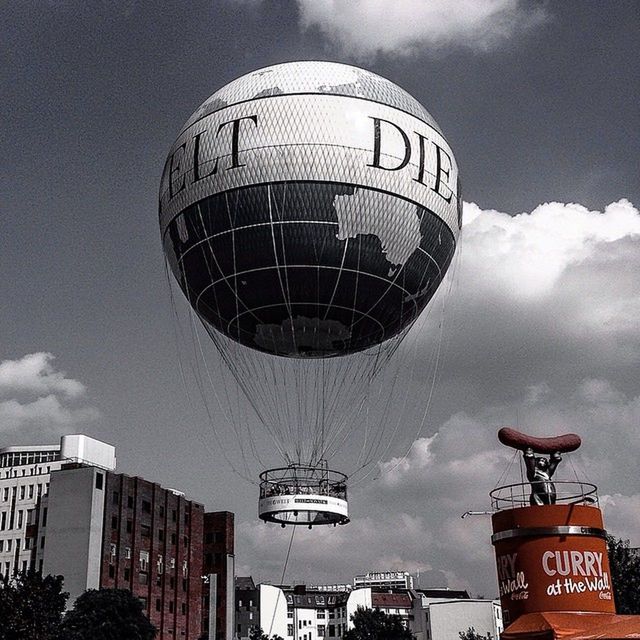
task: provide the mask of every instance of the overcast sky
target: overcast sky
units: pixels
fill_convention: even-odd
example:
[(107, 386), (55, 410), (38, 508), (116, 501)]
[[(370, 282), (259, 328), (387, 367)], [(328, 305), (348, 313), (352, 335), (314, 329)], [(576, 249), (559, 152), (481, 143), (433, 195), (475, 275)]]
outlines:
[[(640, 16), (637, 2), (398, 1), (370, 0), (220, 0), (177, 2), (21, 1), (1, 5), (0, 90), (2, 97), (0, 388), (0, 445), (57, 442), (62, 433), (85, 433), (116, 445), (119, 470), (181, 489), (208, 508), (236, 512), (238, 572), (274, 582), (280, 580), (289, 532), (257, 523), (255, 489), (234, 477), (215, 445), (202, 403), (183, 381), (157, 223), (157, 192), (165, 155), (183, 123), (205, 98), (235, 77), (262, 66), (298, 59), (334, 60), (362, 66), (399, 84), (426, 106), (444, 130), (461, 168), (466, 217), (454, 277), (447, 283), (444, 346), (433, 402), (422, 434), (405, 459), (400, 447), (381, 461), (378, 476), (351, 492), (352, 524), (333, 530), (297, 531), (287, 579), (337, 583), (366, 570), (404, 569), (421, 574), (421, 586), (451, 586), (494, 597), (496, 585), (488, 517), (459, 519), (464, 510), (489, 508), (488, 494), (508, 466), (512, 454), (496, 442), (496, 429), (507, 424), (542, 435), (575, 431), (583, 437), (583, 448), (560, 466), (558, 477), (587, 479), (599, 485), (608, 530), (640, 547), (640, 231), (638, 50)], [(440, 316), (434, 314), (421, 326), (427, 338)]]

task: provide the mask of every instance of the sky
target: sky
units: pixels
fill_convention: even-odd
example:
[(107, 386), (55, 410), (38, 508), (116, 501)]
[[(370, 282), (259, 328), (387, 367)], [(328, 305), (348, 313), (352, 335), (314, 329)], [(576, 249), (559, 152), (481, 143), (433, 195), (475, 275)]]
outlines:
[[(463, 183), (464, 225), (455, 264), (440, 294), (442, 312), (431, 313), (418, 328), (428, 354), (442, 321), (442, 347), (432, 401), (419, 438), (408, 424), (402, 447), (391, 448), (368, 481), (355, 486), (350, 495), (352, 522), (346, 527), (296, 532), (285, 581), (344, 582), (368, 570), (404, 569), (420, 575), (420, 586), (463, 588), (491, 598), (497, 590), (488, 516), (460, 517), (467, 510), (488, 510), (488, 493), (502, 477), (516, 483), (518, 464), (496, 438), (496, 429), (507, 424), (538, 435), (577, 432), (584, 446), (559, 467), (558, 478), (588, 480), (598, 485), (608, 531), (640, 547), (640, 231), (638, 49), (640, 11), (636, 2), (553, 2), (409, 0), (217, 0), (182, 2), (21, 1), (0, 7), (0, 90), (3, 97), (0, 252), (0, 446), (56, 442), (63, 433), (84, 433), (116, 445), (119, 471), (181, 489), (208, 509), (236, 512), (237, 574), (279, 582), (290, 534), (257, 521), (255, 488), (234, 476), (212, 435), (211, 422), (224, 423), (213, 403), (211, 420), (185, 369), (186, 348), (176, 327), (164, 265), (157, 218), (157, 192), (165, 157), (184, 120), (213, 92), (236, 77), (263, 66), (306, 58), (360, 65), (393, 81), (415, 96), (434, 115), (455, 151)], [(406, 380), (416, 391), (416, 407), (424, 405), (423, 378)]]

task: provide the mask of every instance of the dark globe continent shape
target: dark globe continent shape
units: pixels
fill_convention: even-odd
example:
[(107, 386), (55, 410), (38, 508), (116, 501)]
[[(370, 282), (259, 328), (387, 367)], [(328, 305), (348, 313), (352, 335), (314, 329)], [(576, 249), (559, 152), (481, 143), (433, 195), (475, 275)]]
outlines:
[(453, 256), (456, 240), (446, 223), (425, 208), (392, 195), (352, 185), (309, 181), (250, 186), (210, 196), (188, 207), (168, 224), (164, 238), (166, 255), (180, 285), (192, 306), (206, 323), (241, 344), (276, 355), (294, 357), (326, 357), (362, 351), (399, 333), (419, 315), (435, 292)]

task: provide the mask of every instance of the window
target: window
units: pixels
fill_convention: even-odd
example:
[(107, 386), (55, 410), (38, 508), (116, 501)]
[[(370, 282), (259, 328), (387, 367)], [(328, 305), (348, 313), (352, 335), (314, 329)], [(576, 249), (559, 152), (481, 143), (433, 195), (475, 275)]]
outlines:
[(26, 486), (24, 485), (23, 484), (20, 488), (20, 498), (22, 501), (25, 497), (26, 490)]
[(318, 637), (324, 637), (325, 635), (325, 625), (318, 625), (317, 629), (317, 633)]
[(183, 540), (183, 544), (184, 548), (187, 548), (189, 543), (189, 538), (186, 536), (184, 536)]
[(110, 578), (114, 578), (115, 576), (115, 566), (112, 564), (109, 565), (108, 574)]
[(43, 549), (45, 545), (45, 538), (46, 537), (42, 536), (40, 542), (40, 548)]
[(188, 583), (187, 579), (182, 578), (182, 591), (185, 592), (187, 591)]
[(145, 513), (150, 513), (151, 511), (151, 504), (149, 501), (145, 500), (143, 500), (142, 503), (142, 512)]
[(127, 503), (127, 507), (129, 508), (133, 508), (134, 506), (134, 500), (133, 496), (129, 495), (128, 494)]
[(127, 533), (131, 533), (132, 531), (132, 520), (127, 520), (126, 525), (126, 531)]
[(159, 509), (159, 517), (162, 518), (163, 518), (165, 513), (164, 506), (160, 506)]
[(125, 581), (129, 581), (130, 579), (130, 569), (127, 567), (125, 567), (124, 570), (124, 579)]
[(0, 539), (0, 551), (1, 553), (4, 549), (4, 540)]
[(34, 495), (34, 485), (32, 484), (30, 485), (29, 486), (29, 499), (33, 499)]
[(171, 536), (171, 544), (175, 546), (177, 543), (177, 537), (176, 533), (172, 533)]
[(287, 627), (287, 635), (289, 636), (293, 636), (294, 634), (294, 625), (292, 624), (288, 624)]
[(118, 527), (118, 520), (117, 516), (112, 516), (111, 523), (111, 528), (113, 529), (117, 529)]
[(174, 611), (174, 605), (173, 601), (170, 601), (169, 604), (169, 613), (173, 613)]
[(145, 572), (141, 571), (139, 574), (139, 583), (145, 585), (149, 584), (148, 583), (148, 574)]
[(140, 551), (139, 557), (140, 569), (142, 571), (147, 571), (148, 569), (149, 556), (149, 552), (147, 551)]
[(46, 506), (43, 510), (42, 525), (43, 527), (46, 526), (47, 522), (48, 509)]
[(125, 547), (125, 559), (131, 559), (131, 548), (129, 547)]
[(325, 612), (323, 611), (318, 611), (317, 614), (317, 618), (320, 619), (325, 619)]
[(158, 532), (158, 541), (162, 542), (163, 540), (164, 542), (164, 529), (159, 529)]
[(3, 511), (0, 517), (0, 530), (5, 530), (6, 527), (7, 513)]
[(110, 546), (110, 563), (114, 563), (116, 558), (117, 552), (117, 547), (115, 543), (111, 543)]
[(22, 528), (23, 522), (23, 510), (19, 510), (18, 513), (17, 528), (20, 529)]
[(161, 603), (162, 605), (161, 599), (156, 599), (155, 606), (156, 611), (161, 611)]
[(115, 505), (119, 504), (119, 494), (117, 491), (113, 491), (112, 498), (112, 503)]
[(187, 606), (185, 602), (182, 602), (181, 605), (181, 611), (182, 615), (186, 615), (187, 610)]
[(147, 538), (151, 537), (151, 529), (149, 525), (141, 525), (141, 536), (145, 538)]
[(174, 510), (172, 510), (172, 521), (175, 522), (177, 521), (177, 512), (174, 508)]
[(98, 491), (103, 489), (103, 474), (99, 473), (96, 474), (95, 483), (95, 487)]
[(4, 488), (3, 499), (4, 501), (8, 501), (9, 495), (9, 488), (7, 487)]
[(7, 552), (10, 552), (12, 549), (12, 542), (14, 542), (10, 539), (8, 540), (7, 541)]
[(157, 564), (157, 571), (158, 575), (162, 575), (164, 571), (163, 555), (158, 555)]

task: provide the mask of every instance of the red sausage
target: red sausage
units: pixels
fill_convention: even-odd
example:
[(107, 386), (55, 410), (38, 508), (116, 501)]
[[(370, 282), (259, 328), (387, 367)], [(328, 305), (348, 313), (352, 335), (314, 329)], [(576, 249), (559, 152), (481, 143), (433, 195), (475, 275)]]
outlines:
[(570, 452), (576, 450), (581, 444), (581, 438), (576, 434), (571, 433), (553, 437), (536, 437), (527, 435), (512, 428), (504, 427), (498, 431), (498, 438), (501, 443), (516, 449), (523, 450), (530, 448), (536, 453), (549, 454), (555, 452)]

